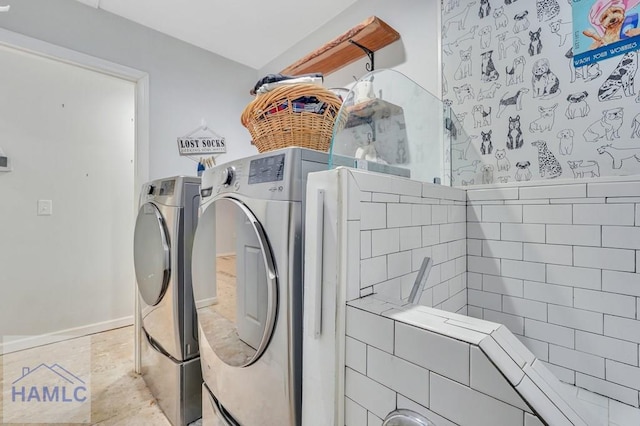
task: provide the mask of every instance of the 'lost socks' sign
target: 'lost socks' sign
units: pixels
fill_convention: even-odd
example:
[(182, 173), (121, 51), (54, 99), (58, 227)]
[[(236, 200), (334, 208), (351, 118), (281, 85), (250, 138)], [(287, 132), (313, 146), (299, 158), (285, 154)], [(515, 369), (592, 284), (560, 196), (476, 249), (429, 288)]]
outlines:
[(224, 137), (182, 137), (177, 139), (179, 151), (181, 156), (204, 155), (219, 154), (226, 153), (226, 141)]

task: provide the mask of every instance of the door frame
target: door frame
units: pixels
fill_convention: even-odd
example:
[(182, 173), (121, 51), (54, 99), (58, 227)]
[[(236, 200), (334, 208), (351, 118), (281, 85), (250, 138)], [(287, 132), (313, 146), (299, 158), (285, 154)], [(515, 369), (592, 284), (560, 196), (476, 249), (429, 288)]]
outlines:
[[(134, 134), (134, 204), (131, 211), (134, 222), (137, 214), (137, 206), (142, 186), (149, 178), (149, 77), (148, 73), (63, 47), (18, 33), (0, 28), (0, 45), (104, 74), (134, 83), (135, 87), (134, 101), (135, 105)], [(134, 311), (131, 317), (126, 317), (118, 321), (117, 326), (124, 326), (134, 324), (135, 336), (134, 353), (136, 373), (140, 371), (140, 334), (139, 303), (135, 281), (131, 284), (134, 301)], [(69, 337), (65, 330), (46, 335), (36, 337), (28, 342), (18, 342), (15, 348), (2, 348), (5, 353), (64, 340)], [(90, 334), (114, 328), (114, 321), (107, 324), (100, 324), (89, 326), (83, 334)]]
[[(66, 48), (4, 29), (0, 28), (0, 45), (8, 47), (101, 73), (135, 83), (135, 135), (134, 142), (135, 146), (134, 171), (134, 194), (138, 195), (143, 184), (148, 181), (149, 173), (149, 77), (148, 73)], [(137, 202), (133, 210), (137, 214)]]

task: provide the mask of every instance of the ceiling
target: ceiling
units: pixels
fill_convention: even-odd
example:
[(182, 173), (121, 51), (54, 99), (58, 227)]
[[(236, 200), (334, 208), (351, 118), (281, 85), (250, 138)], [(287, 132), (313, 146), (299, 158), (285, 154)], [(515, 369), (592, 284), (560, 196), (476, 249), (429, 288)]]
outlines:
[(251, 0), (134, 0), (77, 0), (83, 3), (112, 13), (253, 68), (259, 69), (329, 21), (357, 0), (324, 0), (320, 1), (290, 0), (271, 0), (267, 1)]

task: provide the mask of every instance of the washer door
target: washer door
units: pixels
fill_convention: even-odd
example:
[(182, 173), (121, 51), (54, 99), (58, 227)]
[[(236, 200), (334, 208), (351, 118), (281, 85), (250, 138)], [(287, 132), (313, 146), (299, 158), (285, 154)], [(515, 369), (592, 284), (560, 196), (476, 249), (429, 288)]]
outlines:
[(140, 208), (136, 222), (134, 236), (134, 263), (139, 292), (145, 303), (151, 306), (158, 304), (166, 292), (170, 278), (171, 271), (170, 254), (170, 243), (165, 221), (159, 209), (153, 203), (146, 203)]
[(271, 250), (264, 229), (255, 216), (244, 203), (232, 198), (223, 197), (212, 202), (200, 217), (194, 240), (192, 259), (192, 278), (199, 323), (209, 344), (222, 362), (234, 367), (245, 367), (256, 361), (266, 349), (274, 328), (277, 311), (277, 275)]

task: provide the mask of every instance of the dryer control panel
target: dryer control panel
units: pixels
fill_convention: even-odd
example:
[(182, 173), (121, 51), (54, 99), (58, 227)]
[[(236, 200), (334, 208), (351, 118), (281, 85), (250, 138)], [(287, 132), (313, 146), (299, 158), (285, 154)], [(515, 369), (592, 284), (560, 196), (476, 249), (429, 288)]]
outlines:
[(250, 157), (240, 159), (205, 170), (202, 175), (201, 194), (203, 203), (210, 197), (225, 194), (237, 194), (243, 196), (260, 199), (287, 201), (302, 201), (306, 190), (306, 177), (308, 173), (327, 169), (328, 154), (297, 147), (288, 147), (280, 150), (267, 152)]
[(272, 156), (259, 158), (251, 160), (249, 169), (248, 184), (253, 184), (271, 182), (275, 182), (284, 180), (285, 160), (285, 154), (280, 154)]

